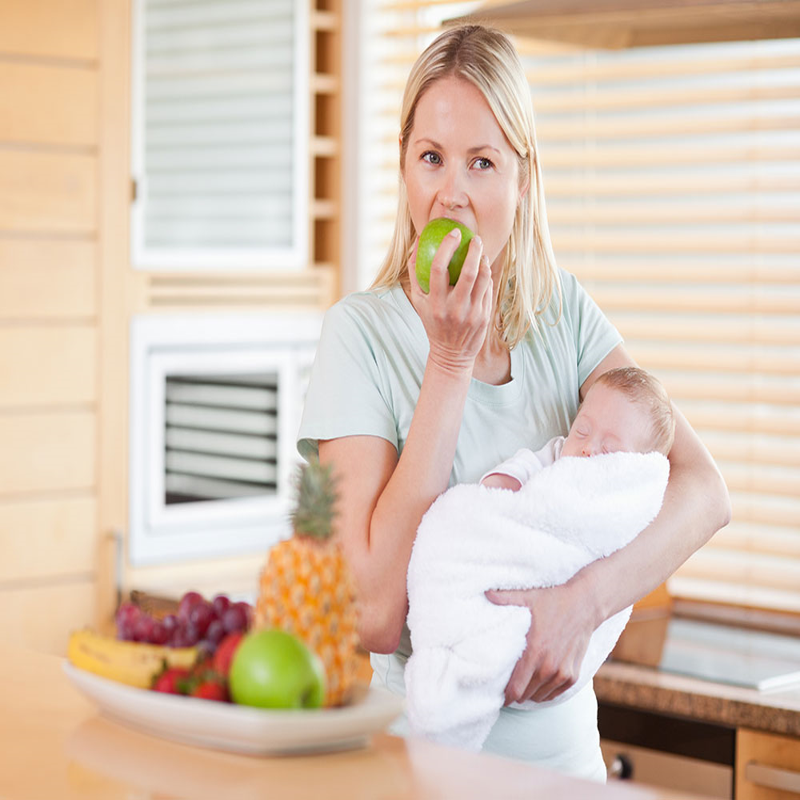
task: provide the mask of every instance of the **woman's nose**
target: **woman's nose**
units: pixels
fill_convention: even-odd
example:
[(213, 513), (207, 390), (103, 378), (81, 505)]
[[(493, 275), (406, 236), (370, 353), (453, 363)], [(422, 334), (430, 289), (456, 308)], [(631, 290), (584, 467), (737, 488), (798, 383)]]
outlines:
[(443, 176), (442, 183), (438, 192), (438, 201), (445, 209), (454, 209), (467, 204), (467, 197), (462, 184), (462, 177), (459, 170), (454, 169), (446, 171)]

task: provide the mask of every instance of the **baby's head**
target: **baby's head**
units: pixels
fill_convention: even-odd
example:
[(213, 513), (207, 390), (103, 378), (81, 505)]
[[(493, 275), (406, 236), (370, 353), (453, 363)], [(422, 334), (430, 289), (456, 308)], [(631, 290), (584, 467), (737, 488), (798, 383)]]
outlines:
[(674, 439), (675, 423), (669, 397), (660, 382), (646, 371), (634, 367), (621, 367), (602, 374), (590, 388), (580, 407), (562, 449), (562, 456), (588, 456), (620, 451), (645, 453), (655, 451), (668, 455)]

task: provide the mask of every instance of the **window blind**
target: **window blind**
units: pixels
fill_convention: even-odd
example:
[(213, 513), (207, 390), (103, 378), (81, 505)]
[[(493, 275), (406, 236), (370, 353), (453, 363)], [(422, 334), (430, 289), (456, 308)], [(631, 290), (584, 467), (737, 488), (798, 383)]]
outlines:
[(292, 0), (138, 0), (135, 6), (133, 122), (133, 170), (136, 186), (132, 223), (135, 265), (156, 268), (304, 267), (307, 261), (308, 143), (309, 68), (307, 7)]
[[(595, 51), (530, 40), (518, 41), (531, 86), (553, 244), (560, 265), (575, 274), (621, 332), (634, 359), (660, 378), (715, 457), (727, 482), (733, 502), (733, 521), (671, 577), (669, 588), (677, 596), (800, 612), (800, 135), (800, 39)], [(370, 15), (369, 177), (363, 253), (371, 275), (378, 268), (390, 237), (396, 204), (399, 111), (402, 89), (414, 58), (439, 30), (440, 20), (473, 10), (477, 3), (374, 1)]]
[(167, 375), (165, 390), (165, 504), (276, 494), (278, 477), (278, 402), (279, 380), (277, 373), (248, 373), (239, 375)]

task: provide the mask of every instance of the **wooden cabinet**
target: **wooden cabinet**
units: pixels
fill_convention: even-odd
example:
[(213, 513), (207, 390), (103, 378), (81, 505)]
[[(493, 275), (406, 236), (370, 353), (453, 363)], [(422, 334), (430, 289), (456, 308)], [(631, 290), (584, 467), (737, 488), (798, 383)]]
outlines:
[(800, 739), (754, 731), (740, 728), (737, 732), (735, 796), (736, 800), (800, 800)]

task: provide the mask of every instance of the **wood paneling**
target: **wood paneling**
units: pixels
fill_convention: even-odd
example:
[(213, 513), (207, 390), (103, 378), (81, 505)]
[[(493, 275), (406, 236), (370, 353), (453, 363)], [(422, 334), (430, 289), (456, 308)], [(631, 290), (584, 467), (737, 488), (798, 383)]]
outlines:
[(96, 226), (96, 158), (91, 155), (55, 153), (14, 149), (0, 150), (0, 229), (11, 229), (17, 231), (52, 233), (68, 233), (88, 236), (94, 233)]
[(83, 627), (92, 618), (94, 602), (94, 581), (87, 577), (46, 586), (22, 587), (4, 590), (0, 604), (0, 640), (24, 645), (29, 648), (58, 655), (65, 655), (69, 631)]
[(0, 61), (0, 86), (4, 87), (0, 95), (0, 140), (54, 145), (93, 146), (97, 144), (97, 71), (85, 68), (68, 68), (46, 64)]
[(30, 407), (69, 404), (92, 404), (96, 395), (96, 329), (94, 325), (76, 326), (19, 326), (0, 327), (0, 407)]
[[(128, 6), (96, 0), (2, 0), (0, 16), (0, 370), (0, 638), (34, 648), (63, 654), (69, 629), (93, 622), (99, 539), (96, 479), (98, 411), (98, 246), (99, 110), (98, 17), (101, 6), (113, 6), (115, 13), (127, 18)], [(127, 86), (118, 86), (119, 93), (127, 99)]]
[(33, 492), (40, 493), (93, 488), (95, 477), (95, 413), (76, 411), (56, 413), (0, 415), (0, 499), (6, 494)]
[(93, 242), (26, 239), (0, 239), (0, 318), (5, 320), (51, 318), (69, 319), (94, 317), (97, 313), (95, 272), (96, 268), (96, 247)]
[(87, 574), (95, 570), (96, 554), (96, 503), (93, 496), (85, 496), (43, 500), (8, 502), (0, 504), (0, 546), (3, 556), (0, 560), (0, 583), (47, 579), (66, 575)]
[(112, 622), (117, 598), (114, 567), (118, 556), (115, 545), (106, 532), (127, 529), (128, 459), (128, 336), (130, 308), (141, 296), (136, 289), (141, 285), (142, 271), (135, 272), (129, 268), (130, 163), (131, 1), (102, 4), (100, 16), (100, 80), (99, 125), (100, 147), (99, 194), (102, 211), (98, 247), (99, 273), (99, 339), (98, 426), (99, 443), (97, 481), (99, 549), (96, 579), (96, 603), (92, 619), (101, 630)]
[(98, 51), (97, 28), (98, 0), (2, 0), (2, 23), (0, 27), (0, 53), (20, 54), (35, 56), (96, 60)]

